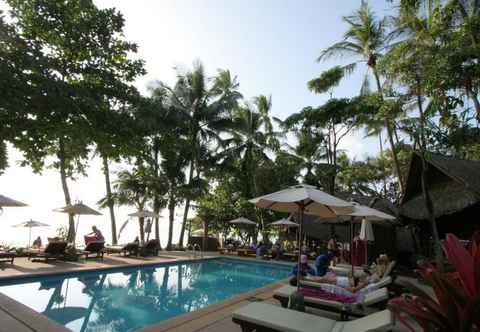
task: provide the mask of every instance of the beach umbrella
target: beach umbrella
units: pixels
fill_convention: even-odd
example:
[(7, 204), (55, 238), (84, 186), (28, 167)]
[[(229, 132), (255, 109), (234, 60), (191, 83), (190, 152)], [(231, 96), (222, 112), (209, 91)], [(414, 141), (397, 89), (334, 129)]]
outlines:
[(133, 217), (137, 217), (140, 223), (140, 232), (141, 242), (144, 243), (144, 232), (145, 234), (144, 227), (142, 220), (145, 218), (152, 218), (161, 217), (161, 216), (153, 212), (146, 210), (140, 210), (133, 213), (131, 213), (127, 216)]
[(73, 216), (77, 215), (77, 220), (75, 230), (74, 239), (74, 243), (75, 241), (76, 235), (77, 233), (80, 216), (81, 215), (102, 215), (101, 213), (86, 205), (81, 202), (76, 202), (78, 203), (68, 205), (60, 208), (54, 209), (54, 211), (64, 213), (66, 213)]
[[(283, 190), (249, 200), (258, 207), (269, 209), (281, 212), (293, 213), (297, 212), (299, 217), (298, 238), (298, 242), (301, 248), (302, 233), (303, 215), (306, 214), (315, 215), (324, 218), (332, 218), (354, 212), (351, 203), (335, 197), (315, 188), (317, 187), (306, 185), (297, 185)], [(298, 262), (300, 267), (301, 251), (299, 251)], [(300, 281), (300, 270), (299, 268), (297, 277)]]
[(21, 202), (8, 197), (3, 195), (0, 195), (0, 208), (5, 207), (20, 207), (27, 206), (27, 204)]
[(145, 218), (152, 218), (161, 217), (161, 216), (153, 212), (146, 210), (139, 210), (139, 211), (132, 213), (131, 212), (128, 216), (132, 217)]
[(270, 223), (269, 226), (286, 227), (296, 227), (300, 226), (296, 223), (284, 218), (280, 219), (280, 220)]
[(28, 247), (30, 247), (31, 239), (31, 231), (33, 227), (46, 227), (50, 226), (48, 224), (37, 221), (33, 221), (31, 218), (31, 220), (20, 223), (12, 226), (13, 227), (24, 227), (29, 228), (29, 234)]
[(253, 221), (243, 217), (240, 217), (229, 221), (228, 223), (233, 224), (237, 224), (252, 225), (256, 225), (256, 222)]
[[(374, 239), (373, 232), (371, 223), (384, 224), (392, 225), (392, 221), (396, 219), (395, 217), (373, 208), (361, 205), (355, 202), (352, 202), (353, 207), (353, 211), (350, 213), (343, 216), (350, 216), (350, 256), (352, 268), (352, 275), (354, 271), (353, 262), (353, 236), (354, 238), (353, 229), (354, 217), (360, 217), (364, 220), (369, 222), (369, 226), (367, 225), (363, 226), (363, 221), (362, 223), (362, 227), (365, 227), (365, 232), (365, 236), (370, 236)], [(371, 227), (368, 231), (367, 227)], [(367, 231), (371, 233), (367, 235)]]

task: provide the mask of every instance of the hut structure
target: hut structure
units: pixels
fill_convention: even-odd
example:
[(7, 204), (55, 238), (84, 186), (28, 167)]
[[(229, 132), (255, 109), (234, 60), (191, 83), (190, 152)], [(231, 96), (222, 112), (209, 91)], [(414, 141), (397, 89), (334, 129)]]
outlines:
[[(446, 233), (453, 233), (461, 238), (468, 239), (480, 225), (480, 161), (463, 160), (432, 153), (427, 153), (426, 160), (428, 165), (427, 172), (427, 187), (432, 200), (435, 217), (440, 238), (444, 238)], [(422, 162), (419, 153), (413, 153), (409, 166), (404, 195), (401, 200), (399, 212), (404, 223), (416, 225), (422, 229), (422, 233), (430, 235), (431, 231), (426, 208), (422, 193), (421, 180)], [(423, 243), (428, 242), (429, 238), (423, 237)]]

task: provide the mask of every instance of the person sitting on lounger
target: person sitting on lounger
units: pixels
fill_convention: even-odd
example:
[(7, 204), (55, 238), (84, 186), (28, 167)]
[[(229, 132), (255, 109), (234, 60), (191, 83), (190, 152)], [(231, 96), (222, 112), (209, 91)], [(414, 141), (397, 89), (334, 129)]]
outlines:
[(95, 226), (92, 226), (92, 233), (85, 235), (85, 239), (87, 239), (88, 237), (89, 241), (87, 242), (96, 241), (104, 241), (104, 237), (100, 230)]
[(33, 242), (31, 247), (34, 249), (40, 249), (42, 247), (42, 243), (41, 238), (39, 235)]
[(316, 275), (317, 276), (324, 276), (328, 271), (329, 266), (331, 262), (334, 257), (334, 255), (332, 251), (327, 251), (326, 253), (318, 256), (315, 261)]
[[(315, 271), (308, 263), (308, 257), (305, 255), (301, 255), (300, 270), (300, 276), (305, 277), (308, 275), (314, 276), (316, 272)], [(298, 274), (298, 265), (299, 264), (295, 265), (292, 271), (292, 276), (296, 277)]]

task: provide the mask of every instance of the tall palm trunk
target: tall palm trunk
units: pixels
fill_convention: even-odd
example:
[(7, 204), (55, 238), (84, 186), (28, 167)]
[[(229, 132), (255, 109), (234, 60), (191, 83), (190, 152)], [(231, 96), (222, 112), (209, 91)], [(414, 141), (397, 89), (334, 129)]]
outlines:
[[(160, 205), (160, 201), (158, 195), (159, 194), (155, 194), (153, 205), (153, 211), (156, 216), (154, 219), (155, 225), (155, 239), (159, 241), (160, 241), (159, 228), (159, 219)], [(159, 153), (158, 144), (154, 144), (154, 172), (156, 177), (159, 177), (159, 168), (160, 170), (159, 163)]]
[(139, 221), (140, 235), (140, 240), (143, 245), (145, 242), (145, 233), (144, 229), (145, 219), (144, 217), (139, 217)]
[[(180, 234), (179, 239), (179, 247), (183, 247), (184, 238), (186, 223), (187, 225), (188, 214), (190, 206), (190, 199), (188, 196), (185, 201), (185, 204), (183, 217)], [(194, 160), (192, 159), (190, 163), (190, 168), (189, 172), (188, 185), (190, 187), (192, 183), (193, 179), (194, 164)]]
[[(67, 182), (66, 165), (66, 159), (64, 142), (62, 138), (59, 138), (59, 150), (57, 156), (59, 160), (60, 170), (61, 181), (66, 205), (71, 205), (71, 199), (69, 190)], [(71, 213), (68, 215), (69, 225), (67, 240), (70, 242), (75, 242), (75, 228), (74, 217)]]
[(104, 155), (102, 154), (103, 169), (105, 180), (107, 200), (107, 204), (109, 209), (111, 223), (112, 243), (113, 245), (117, 244), (117, 237), (116, 222), (114, 208), (114, 202), (112, 198), (111, 182), (110, 181), (109, 167), (108, 158)]
[[(397, 153), (392, 131), (390, 119), (385, 115), (384, 124), (387, 130), (387, 134), (389, 142), (391, 147), (394, 164), (394, 168), (399, 182), (400, 188), (402, 195), (404, 192), (404, 184)], [(378, 74), (374, 66), (372, 66), (372, 70), (375, 78), (378, 92), (382, 101), (383, 101), (383, 94)]]
[(173, 225), (174, 221), (175, 203), (175, 199), (173, 194), (171, 192), (168, 203), (169, 217), (169, 221), (168, 240), (166, 250), (172, 250), (172, 245)]
[(420, 95), (419, 88), (416, 94), (417, 100), (417, 105), (419, 110), (420, 120), (420, 154), (422, 165), (421, 179), (422, 195), (430, 224), (432, 230), (432, 234), (434, 242), (434, 248), (435, 260), (437, 267), (441, 270), (443, 270), (443, 260), (441, 244), (439, 236), (435, 217), (434, 208), (428, 188), (428, 164), (425, 157), (426, 147), (426, 141), (424, 135), (425, 121), (425, 117), (422, 104), (422, 99)]

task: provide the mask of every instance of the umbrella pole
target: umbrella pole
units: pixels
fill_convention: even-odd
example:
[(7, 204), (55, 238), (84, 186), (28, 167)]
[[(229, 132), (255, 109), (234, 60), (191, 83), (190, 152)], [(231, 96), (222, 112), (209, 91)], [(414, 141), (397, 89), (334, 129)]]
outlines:
[(32, 228), (30, 226), (29, 229), (29, 235), (28, 246), (27, 246), (29, 249), (31, 242), (31, 232)]
[(302, 243), (301, 245), (302, 239), (302, 233), (303, 217), (303, 213), (304, 207), (303, 203), (298, 203), (299, 224), (298, 231), (298, 239), (299, 251), (297, 263), (297, 290), (301, 289), (300, 288), (301, 267), (301, 259), (302, 251), (301, 253)]
[(75, 233), (74, 235), (73, 242), (75, 245), (77, 233), (78, 230), (79, 220), (80, 215), (77, 215), (77, 221), (75, 229)]
[[(354, 274), (353, 255), (353, 239), (354, 235), (353, 224), (354, 218), (352, 217), (350, 221), (350, 257), (351, 271), (353, 280), (355, 280), (354, 278)], [(356, 286), (355, 284), (354, 286)]]

